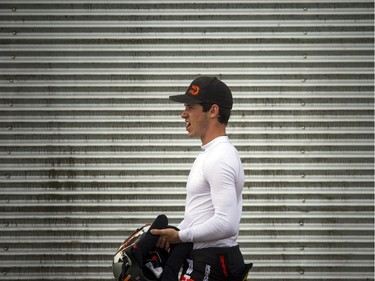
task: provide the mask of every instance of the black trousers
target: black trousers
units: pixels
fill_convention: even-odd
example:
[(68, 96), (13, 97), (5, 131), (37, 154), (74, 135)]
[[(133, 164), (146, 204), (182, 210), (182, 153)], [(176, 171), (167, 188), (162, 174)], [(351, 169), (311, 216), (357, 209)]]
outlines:
[(178, 244), (171, 245), (171, 247), (170, 252), (166, 262), (163, 268), (163, 272), (161, 277), (161, 281), (177, 281), (180, 270), (183, 266), (186, 260), (190, 255), (191, 252), (193, 248), (193, 243), (180, 243)]
[(252, 264), (245, 264), (238, 245), (233, 247), (218, 247), (193, 250), (183, 270), (181, 281), (243, 281), (247, 279), (248, 272), (252, 266)]

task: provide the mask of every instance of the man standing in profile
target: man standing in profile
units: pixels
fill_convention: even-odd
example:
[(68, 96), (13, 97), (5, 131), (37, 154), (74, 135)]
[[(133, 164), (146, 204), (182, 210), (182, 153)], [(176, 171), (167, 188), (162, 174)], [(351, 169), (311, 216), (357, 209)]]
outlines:
[(237, 243), (242, 209), (242, 193), (244, 182), (244, 170), (237, 150), (230, 142), (226, 134), (226, 127), (228, 123), (233, 103), (232, 94), (228, 86), (215, 77), (198, 77), (190, 85), (185, 94), (170, 96), (171, 101), (183, 103), (186, 107), (180, 116), (186, 121), (186, 130), (189, 136), (200, 138), (202, 144), (200, 153), (197, 157), (190, 172), (186, 187), (187, 193), (184, 218), (178, 226), (178, 230), (172, 228), (151, 230), (152, 234), (159, 235), (159, 246), (168, 248), (170, 245), (182, 243), (193, 243), (193, 247), (183, 271), (181, 280), (201, 281), (206, 280), (219, 281), (223, 280), (238, 281), (246, 280), (251, 264), (246, 265)]

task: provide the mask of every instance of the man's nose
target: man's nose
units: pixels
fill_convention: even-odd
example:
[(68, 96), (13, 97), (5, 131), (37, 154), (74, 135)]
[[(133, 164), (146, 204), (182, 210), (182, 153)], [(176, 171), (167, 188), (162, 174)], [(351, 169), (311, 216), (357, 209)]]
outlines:
[(181, 116), (180, 114), (181, 118), (185, 118), (183, 119), (187, 118), (187, 114), (185, 109), (181, 114)]

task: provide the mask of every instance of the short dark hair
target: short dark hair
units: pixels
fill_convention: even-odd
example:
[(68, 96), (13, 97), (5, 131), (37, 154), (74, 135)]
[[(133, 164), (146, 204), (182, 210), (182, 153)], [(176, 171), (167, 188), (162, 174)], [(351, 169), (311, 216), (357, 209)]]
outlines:
[[(219, 112), (218, 121), (223, 124), (227, 125), (231, 114), (231, 109), (223, 107), (222, 108), (219, 104)], [(201, 103), (201, 104), (203, 108), (203, 112), (207, 112), (211, 108), (213, 104), (211, 103)]]

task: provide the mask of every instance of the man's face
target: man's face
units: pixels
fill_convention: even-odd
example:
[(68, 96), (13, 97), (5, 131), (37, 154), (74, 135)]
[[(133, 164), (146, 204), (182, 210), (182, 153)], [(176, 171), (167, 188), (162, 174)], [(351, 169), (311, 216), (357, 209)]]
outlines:
[(209, 123), (209, 112), (203, 112), (203, 108), (202, 105), (198, 104), (185, 104), (185, 109), (182, 113), (181, 116), (184, 120), (185, 118), (186, 126), (186, 130), (188, 133), (189, 137), (199, 137), (200, 139), (204, 139), (205, 134), (206, 135)]

